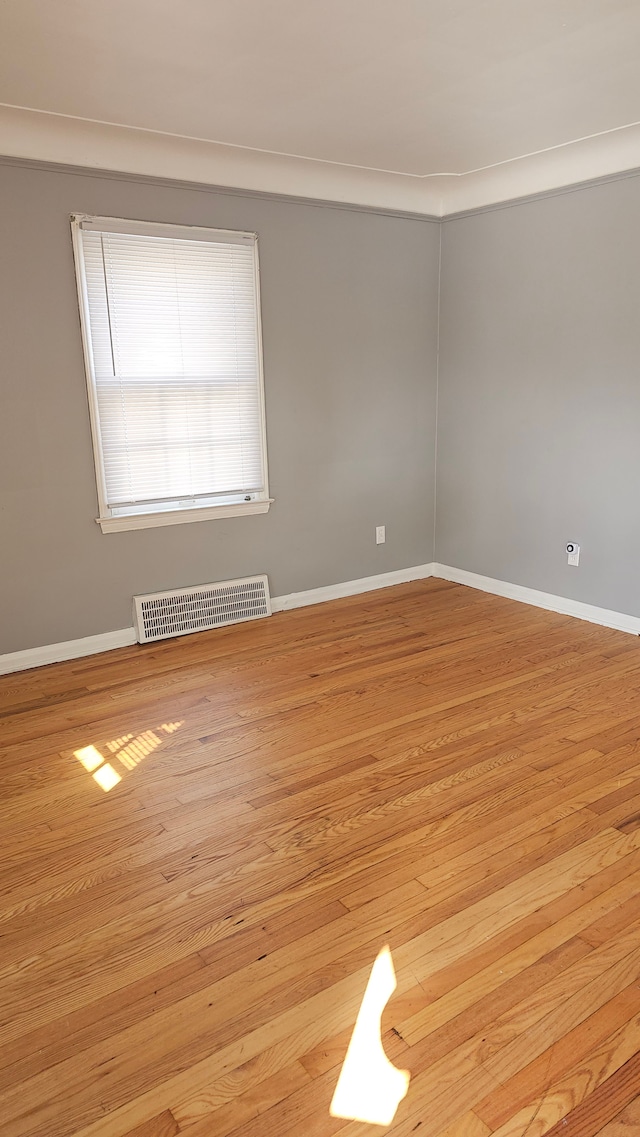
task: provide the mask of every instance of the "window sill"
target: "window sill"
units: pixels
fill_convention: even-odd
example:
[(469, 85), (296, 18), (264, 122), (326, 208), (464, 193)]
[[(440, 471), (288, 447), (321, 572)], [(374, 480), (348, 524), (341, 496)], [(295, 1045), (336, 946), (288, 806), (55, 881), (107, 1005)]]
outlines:
[(245, 502), (228, 505), (174, 510), (141, 514), (102, 517), (95, 519), (104, 533), (115, 532), (213, 520), (218, 519), (268, 513), (273, 498), (260, 501)]

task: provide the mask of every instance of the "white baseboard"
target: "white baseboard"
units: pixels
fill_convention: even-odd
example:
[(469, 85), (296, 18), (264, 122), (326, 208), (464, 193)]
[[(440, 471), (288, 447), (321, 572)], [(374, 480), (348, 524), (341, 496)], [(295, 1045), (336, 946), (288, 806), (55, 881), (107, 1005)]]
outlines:
[[(136, 642), (135, 630), (131, 627), (111, 632), (56, 644), (0, 655), (0, 676), (49, 664), (96, 654), (120, 647), (129, 646)], [(432, 576), (433, 564), (414, 567), (279, 597), (272, 598), (272, 611), (277, 612), (358, 594)]]
[[(430, 577), (436, 577), (496, 595), (640, 636), (640, 617), (598, 607), (437, 563), (423, 565), (300, 592), (272, 598), (272, 612), (280, 612), (350, 596)], [(56, 644), (39, 647), (0, 656), (0, 675), (16, 672), (48, 664), (87, 656), (134, 644), (137, 638), (133, 627)]]
[(28, 649), (0, 656), (0, 675), (21, 671), (49, 664), (97, 654), (117, 648), (132, 645), (137, 641), (133, 627), (119, 630), (65, 642)]
[(434, 576), (434, 565), (430, 563), (411, 568), (394, 571), (282, 596), (272, 598), (272, 611), (279, 612), (346, 597)]
[(640, 636), (640, 617), (607, 609), (477, 574), (437, 563), (433, 564), (433, 576), (506, 598), (522, 602), (551, 611)]

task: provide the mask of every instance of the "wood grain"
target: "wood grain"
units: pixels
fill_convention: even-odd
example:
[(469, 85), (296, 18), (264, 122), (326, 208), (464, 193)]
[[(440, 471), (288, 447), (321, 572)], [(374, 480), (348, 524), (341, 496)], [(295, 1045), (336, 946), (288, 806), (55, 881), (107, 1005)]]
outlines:
[(638, 1098), (625, 1109), (611, 1122), (601, 1131), (598, 1137), (632, 1137), (640, 1131), (640, 1098)]
[[(5, 1137), (363, 1137), (371, 1126), (329, 1116), (329, 1105), (373, 962), (382, 945), (389, 944), (399, 984), (382, 1017), (383, 1044), (390, 1060), (411, 1072), (410, 1089), (388, 1131), (397, 1137), (426, 1133), (431, 1137), (629, 1137), (638, 1121), (640, 1018), (640, 648), (636, 638), (432, 579), (279, 615), (273, 619), (55, 665), (0, 680), (0, 769), (2, 780), (0, 891), (0, 1127)], [(119, 779), (106, 793), (92, 775), (109, 764)]]
[(603, 1082), (583, 1101), (555, 1126), (549, 1130), (549, 1137), (601, 1137), (635, 1137), (640, 1116), (640, 1052), (638, 1052)]

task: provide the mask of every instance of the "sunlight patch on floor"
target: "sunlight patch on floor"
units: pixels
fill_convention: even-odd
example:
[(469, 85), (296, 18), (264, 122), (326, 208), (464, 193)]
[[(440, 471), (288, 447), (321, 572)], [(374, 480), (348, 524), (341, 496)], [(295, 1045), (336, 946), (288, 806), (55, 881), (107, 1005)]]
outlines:
[[(162, 724), (155, 730), (147, 730), (136, 736), (130, 733), (108, 742), (105, 748), (109, 753), (109, 757), (117, 759), (125, 771), (133, 770), (144, 758), (161, 746), (167, 736), (172, 734), (182, 726), (183, 721)], [(121, 781), (123, 776), (101, 752), (95, 745), (89, 745), (74, 751), (74, 756), (105, 792), (109, 792)]]
[(397, 985), (390, 949), (386, 945), (379, 953), (374, 963), (330, 1107), (330, 1114), (335, 1117), (381, 1125), (391, 1125), (399, 1104), (408, 1092), (410, 1072), (397, 1069), (386, 1056), (381, 1042), (381, 1019), (383, 1011)]
[(106, 793), (121, 781), (121, 777), (110, 763), (106, 763), (92, 775), (96, 781)]

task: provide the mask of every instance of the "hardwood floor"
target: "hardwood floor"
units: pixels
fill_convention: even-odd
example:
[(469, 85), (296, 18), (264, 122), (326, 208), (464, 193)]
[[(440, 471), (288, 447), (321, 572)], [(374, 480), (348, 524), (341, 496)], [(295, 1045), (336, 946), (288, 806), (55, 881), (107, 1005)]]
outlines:
[(359, 1137), (382, 1129), (330, 1116), (329, 1107), (373, 962), (385, 943), (391, 950), (398, 985), (382, 1016), (383, 1041), (389, 1060), (412, 1076), (389, 1133), (435, 1137), (633, 1137), (640, 1129), (640, 904), (640, 643), (636, 638), (433, 579), (276, 616), (269, 620), (66, 663), (0, 679), (0, 765), (3, 789), (0, 924), (0, 1132), (3, 1137), (312, 1137)]

